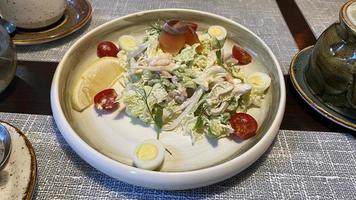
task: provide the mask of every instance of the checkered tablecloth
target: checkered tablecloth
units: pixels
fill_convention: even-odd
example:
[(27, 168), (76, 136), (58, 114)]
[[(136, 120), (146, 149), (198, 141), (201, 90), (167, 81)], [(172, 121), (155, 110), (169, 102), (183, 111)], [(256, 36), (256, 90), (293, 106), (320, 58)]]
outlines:
[(60, 61), (64, 54), (75, 41), (88, 31), (104, 23), (121, 16), (145, 10), (165, 8), (184, 8), (200, 10), (209, 12), (223, 16), (233, 20), (245, 26), (250, 29), (263, 39), (275, 54), (279, 61), (284, 73), (288, 73), (289, 64), (290, 60), (297, 51), (294, 41), (275, 1), (276, 0), (184, 0), (96, 0), (92, 0), (93, 16), (89, 24), (77, 32), (65, 38), (45, 44), (28, 46), (17, 46), (19, 60), (46, 61)]
[(36, 153), (38, 165), (38, 181), (34, 199), (169, 199), (281, 199), (356, 199), (356, 140), (350, 135), (340, 133), (308, 132), (281, 130), (269, 150), (253, 165), (241, 173), (225, 181), (206, 187), (183, 191), (163, 191), (147, 189), (130, 185), (112, 178), (98, 171), (79, 158), (76, 154), (68, 145), (58, 130), (51, 116), (5, 113), (0, 113), (0, 119), (12, 124), (24, 132), (32, 143)]

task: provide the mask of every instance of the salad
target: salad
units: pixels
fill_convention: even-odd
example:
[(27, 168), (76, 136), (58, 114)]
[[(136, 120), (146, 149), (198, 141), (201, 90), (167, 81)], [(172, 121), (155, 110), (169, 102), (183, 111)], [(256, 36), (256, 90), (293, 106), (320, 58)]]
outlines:
[(224, 138), (234, 135), (242, 139), (247, 139), (254, 136), (258, 128), (257, 122), (252, 115), (247, 114), (248, 109), (260, 106), (271, 83), (271, 78), (267, 73), (257, 72), (246, 75), (245, 70), (253, 60), (252, 56), (245, 50), (235, 43), (230, 50), (226, 45), (227, 31), (224, 27), (216, 25), (210, 27), (206, 30), (201, 30), (199, 26), (192, 22), (177, 20), (170, 20), (165, 22), (158, 21), (149, 29), (145, 32), (142, 42), (131, 35), (124, 35), (119, 38), (118, 42), (104, 41), (97, 45), (97, 55), (101, 60), (110, 57), (125, 71), (114, 81), (122, 85), (124, 89), (119, 91), (108, 87), (97, 93), (93, 99), (97, 110), (126, 112), (130, 116), (137, 118), (148, 124), (153, 125), (157, 133), (157, 140), (162, 131), (182, 132), (191, 137), (193, 144), (205, 137), (216, 139)]

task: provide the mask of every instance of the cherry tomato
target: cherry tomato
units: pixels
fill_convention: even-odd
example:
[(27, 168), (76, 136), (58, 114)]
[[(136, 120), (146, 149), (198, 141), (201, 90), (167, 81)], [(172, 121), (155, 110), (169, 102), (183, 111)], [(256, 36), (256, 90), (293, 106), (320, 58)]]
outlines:
[(113, 43), (109, 41), (102, 41), (104, 42), (100, 42), (97, 47), (97, 56), (101, 58), (102, 57), (108, 56), (111, 57), (117, 57), (117, 53), (119, 52), (119, 48)]
[(244, 65), (248, 64), (250, 63), (252, 59), (250, 54), (243, 49), (235, 45), (234, 45), (232, 49), (232, 53), (233, 59), (234, 57), (237, 61), (238, 59), (239, 64)]
[(229, 120), (230, 124), (235, 131), (234, 134), (238, 137), (245, 140), (256, 135), (257, 127), (257, 121), (250, 115), (246, 113), (236, 113), (232, 115)]
[(101, 110), (107, 111), (111, 111), (115, 110), (118, 106), (118, 103), (116, 102), (117, 94), (115, 90), (113, 89), (108, 89), (104, 90), (95, 95), (94, 100), (95, 105), (96, 109)]

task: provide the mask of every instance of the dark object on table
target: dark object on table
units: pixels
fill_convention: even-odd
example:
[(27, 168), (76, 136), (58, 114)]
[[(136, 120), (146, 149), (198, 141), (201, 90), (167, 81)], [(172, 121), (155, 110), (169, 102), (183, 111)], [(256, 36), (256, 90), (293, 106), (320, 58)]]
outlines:
[(6, 30), (1, 26), (0, 27), (0, 93), (8, 86), (13, 78), (16, 71), (16, 65), (17, 57), (15, 52), (15, 48)]
[(0, 123), (0, 171), (5, 167), (10, 156), (11, 152), (11, 138), (9, 133), (6, 128), (2, 125)]
[(11, 34), (15, 32), (16, 28), (16, 27), (15, 23), (8, 21), (3, 18), (0, 17), (0, 26), (1, 26), (9, 33), (7, 34)]
[(338, 113), (354, 120), (356, 120), (356, 25), (352, 21), (352, 13), (356, 11), (351, 8), (356, 6), (356, 0), (352, 0), (345, 4), (340, 11), (340, 23), (336, 23), (327, 28), (319, 38), (314, 48), (311, 53), (309, 63), (306, 67), (305, 78), (313, 94), (317, 96), (324, 104)]
[(325, 103), (322, 99), (315, 95), (309, 86), (305, 76), (307, 72), (306, 72), (313, 49), (313, 46), (306, 48), (299, 52), (293, 59), (290, 66), (290, 78), (292, 82), (294, 87), (301, 97), (315, 110), (321, 114), (325, 117), (345, 127), (355, 131), (356, 129), (356, 120), (348, 117), (337, 112), (329, 107)]

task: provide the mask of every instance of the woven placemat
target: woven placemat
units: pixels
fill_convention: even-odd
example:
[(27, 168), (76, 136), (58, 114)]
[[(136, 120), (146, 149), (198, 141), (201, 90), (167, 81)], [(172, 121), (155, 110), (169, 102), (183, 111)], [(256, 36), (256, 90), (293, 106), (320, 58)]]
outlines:
[(51, 116), (5, 113), (0, 113), (0, 119), (16, 126), (24, 132), (32, 143), (36, 152), (38, 164), (38, 178), (37, 187), (33, 199), (355, 199), (356, 184), (356, 140), (352, 136), (341, 133), (307, 132), (281, 130), (271, 147), (259, 160), (246, 170), (232, 178), (210, 186), (186, 191), (163, 191), (147, 189), (130, 185), (112, 178), (96, 170), (81, 159), (72, 151), (59, 132)]
[(289, 63), (292, 57), (297, 51), (296, 46), (287, 26), (284, 21), (275, 0), (222, 0), (218, 1), (214, 0), (174, 0), (170, 1), (154, 0), (92, 0), (93, 14), (92, 20), (83, 28), (77, 32), (63, 39), (45, 44), (29, 46), (17, 46), (18, 56), (19, 60), (44, 61), (60, 61), (64, 54), (73, 43), (84, 34), (90, 30), (112, 19), (122, 16), (140, 11), (164, 8), (185, 8), (205, 11), (217, 14), (233, 20), (249, 28), (264, 40), (269, 46), (275, 54), (281, 64), (284, 74), (288, 72)]
[(339, 21), (339, 12), (342, 6), (348, 0), (295, 0), (306, 20), (314, 33), (316, 37), (319, 37), (324, 30), (332, 24)]

